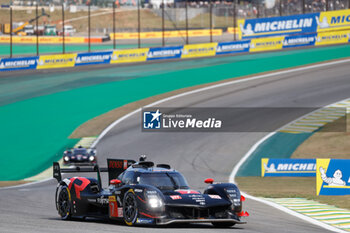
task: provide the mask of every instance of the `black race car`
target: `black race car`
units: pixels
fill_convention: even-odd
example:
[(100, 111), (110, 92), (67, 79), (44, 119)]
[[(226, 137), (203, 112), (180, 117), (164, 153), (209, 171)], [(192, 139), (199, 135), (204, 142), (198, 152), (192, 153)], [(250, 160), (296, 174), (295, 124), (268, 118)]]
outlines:
[[(155, 167), (153, 162), (141, 160), (137, 163), (132, 160), (107, 159), (108, 168), (90, 167), (61, 169), (58, 163), (53, 163), (53, 175), (58, 181), (55, 199), (58, 212), (62, 219), (69, 219), (73, 217), (103, 217), (118, 220), (123, 220), (127, 225), (144, 224), (164, 225), (174, 223), (211, 223), (215, 226), (224, 227), (245, 223), (239, 218), (250, 215), (242, 210), (242, 203), (244, 199), (237, 186), (231, 183), (213, 183), (213, 179), (205, 179), (208, 186), (203, 193), (190, 189), (184, 177), (178, 172), (165, 164), (159, 164)], [(78, 177), (67, 178), (62, 180), (61, 173), (97, 172), (97, 179), (92, 178)], [(102, 189), (101, 177), (100, 172), (108, 172), (110, 187)]]
[(92, 148), (88, 149), (81, 146), (76, 147), (78, 148), (72, 148), (64, 151), (63, 160), (64, 165), (76, 165), (81, 166), (88, 165), (93, 166), (97, 164), (96, 149)]

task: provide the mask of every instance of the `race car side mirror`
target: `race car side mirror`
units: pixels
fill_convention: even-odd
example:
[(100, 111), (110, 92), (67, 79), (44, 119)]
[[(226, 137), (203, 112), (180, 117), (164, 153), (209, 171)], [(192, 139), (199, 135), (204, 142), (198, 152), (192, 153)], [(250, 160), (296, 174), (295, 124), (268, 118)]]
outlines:
[(114, 179), (110, 180), (110, 182), (111, 185), (116, 185), (121, 184), (121, 180), (117, 179)]
[(204, 182), (208, 184), (213, 184), (214, 180), (215, 179), (209, 178), (207, 178), (207, 180), (206, 178)]

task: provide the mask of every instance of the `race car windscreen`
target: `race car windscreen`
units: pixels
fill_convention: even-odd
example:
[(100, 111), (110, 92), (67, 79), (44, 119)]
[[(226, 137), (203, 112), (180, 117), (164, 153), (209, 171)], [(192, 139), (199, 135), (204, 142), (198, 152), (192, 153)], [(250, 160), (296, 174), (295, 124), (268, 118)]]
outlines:
[(165, 190), (188, 189), (189, 187), (186, 180), (185, 179), (181, 174), (177, 173), (144, 173), (140, 175), (139, 184), (145, 184), (157, 187), (157, 188)]
[(74, 155), (86, 155), (87, 154), (87, 150), (84, 148), (80, 149), (74, 149)]

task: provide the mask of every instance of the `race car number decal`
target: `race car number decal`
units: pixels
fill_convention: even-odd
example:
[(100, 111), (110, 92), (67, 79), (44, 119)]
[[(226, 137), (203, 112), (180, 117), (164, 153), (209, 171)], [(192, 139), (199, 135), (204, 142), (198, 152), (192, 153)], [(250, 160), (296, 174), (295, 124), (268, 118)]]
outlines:
[(118, 207), (115, 196), (109, 196), (108, 201), (109, 199), (109, 211), (110, 217), (118, 217), (119, 215)]

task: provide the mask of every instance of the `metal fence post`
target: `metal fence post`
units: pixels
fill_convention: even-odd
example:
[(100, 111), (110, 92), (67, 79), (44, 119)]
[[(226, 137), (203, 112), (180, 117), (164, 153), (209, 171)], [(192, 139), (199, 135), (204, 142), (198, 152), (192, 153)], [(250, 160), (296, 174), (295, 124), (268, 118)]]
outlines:
[(165, 11), (164, 13), (165, 9), (164, 0), (162, 0), (162, 45), (164, 48), (165, 44), (165, 37), (164, 39), (165, 33), (164, 35), (165, 31), (164, 33), (165, 30), (165, 26), (164, 15)]
[(141, 31), (141, 27), (140, 23), (141, 25), (140, 14), (140, 0), (137, 0), (137, 4), (138, 20), (138, 48), (142, 47), (141, 46), (141, 34), (140, 36)]
[(38, 3), (37, 1), (36, 8), (36, 27), (37, 31), (36, 36), (36, 51), (38, 57), (39, 55), (39, 36), (38, 21)]
[(62, 42), (63, 50), (63, 54), (65, 54), (65, 24), (64, 9), (64, 4), (62, 4), (62, 37), (63, 41)]
[(236, 8), (237, 0), (233, 0), (233, 40), (236, 41), (236, 11), (237, 13)]
[(260, 7), (259, 0), (255, 0), (257, 1), (257, 18), (260, 18)]
[(302, 9), (302, 13), (305, 14), (305, 0), (302, 0), (302, 6), (303, 4)]
[(185, 10), (186, 16), (186, 44), (189, 44), (189, 40), (188, 29), (188, 0), (186, 0)]
[(90, 13), (91, 9), (90, 10), (91, 1), (88, 6), (88, 52), (91, 52), (91, 15), (90, 17), (91, 11)]
[(116, 44), (115, 35), (116, 31), (115, 18), (115, 2), (113, 2), (113, 47), (114, 51), (116, 48)]
[(329, 9), (329, 0), (326, 0), (326, 11), (330, 10)]
[(281, 17), (283, 15), (282, 10), (282, 0), (279, 0), (279, 13)]
[(13, 26), (12, 23), (13, 25), (13, 20), (12, 7), (10, 7), (10, 58), (12, 58), (13, 54), (13, 43), (12, 38), (13, 40), (12, 36), (13, 30), (12, 28)]
[(210, 20), (210, 42), (213, 42), (212, 33), (212, 0), (210, 0), (209, 3), (210, 17), (209, 16)]

